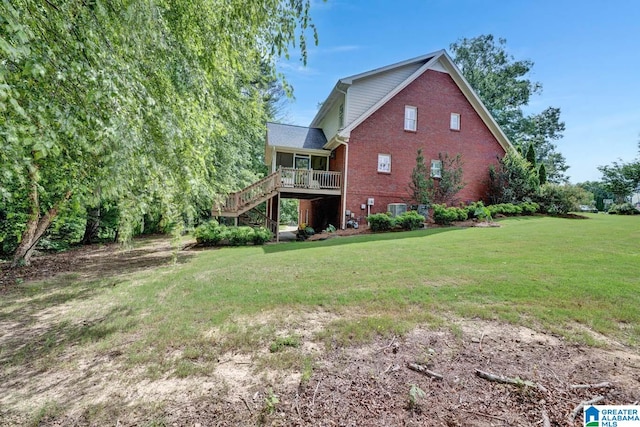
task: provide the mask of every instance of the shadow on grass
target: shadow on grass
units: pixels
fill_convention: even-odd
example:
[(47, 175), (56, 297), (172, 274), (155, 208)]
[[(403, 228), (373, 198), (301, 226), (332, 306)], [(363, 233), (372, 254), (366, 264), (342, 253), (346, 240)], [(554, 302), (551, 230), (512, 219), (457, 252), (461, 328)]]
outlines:
[(87, 300), (107, 289), (122, 283), (122, 279), (113, 278), (88, 281), (80, 280), (74, 275), (60, 275), (50, 280), (19, 285), (10, 292), (3, 295), (0, 318), (0, 329), (4, 332), (0, 338), (0, 366), (6, 367), (37, 363), (41, 359), (58, 352), (69, 346), (84, 342), (92, 342), (101, 340), (117, 331), (127, 330), (134, 326), (130, 324), (131, 310), (123, 306), (110, 308), (106, 313), (69, 316), (67, 303)]
[(353, 244), (375, 242), (379, 241), (398, 240), (412, 238), (420, 238), (446, 232), (465, 230), (465, 228), (452, 226), (446, 227), (430, 228), (425, 230), (405, 231), (376, 233), (347, 236), (333, 236), (325, 240), (294, 242), (290, 242), (263, 246), (263, 249), (266, 254), (315, 248), (348, 245)]
[(13, 322), (24, 321), (30, 323), (30, 318), (39, 315), (44, 310), (53, 310), (55, 306), (62, 305), (71, 301), (77, 301), (91, 298), (101, 290), (114, 287), (123, 282), (123, 279), (112, 278), (101, 280), (82, 281), (77, 274), (61, 274), (49, 280), (29, 283), (14, 286), (11, 291), (3, 294), (0, 316), (0, 321), (9, 320)]
[[(121, 354), (120, 350), (109, 347), (110, 351), (87, 357), (85, 348), (90, 345), (108, 339), (111, 335), (133, 329), (136, 325), (131, 309), (124, 306), (115, 306), (98, 316), (86, 319), (76, 318), (59, 320), (55, 315), (49, 315), (39, 319), (35, 309), (26, 310), (7, 322), (0, 322), (4, 334), (0, 338), (0, 396), (4, 396), (8, 409), (22, 401), (32, 401), (42, 396), (62, 407), (72, 406), (72, 402), (81, 400), (84, 395), (100, 388), (103, 380), (100, 375), (95, 373), (103, 370), (102, 366), (107, 365)], [(80, 363), (82, 374), (74, 373), (79, 369), (73, 365)], [(48, 311), (60, 307), (53, 304)], [(65, 393), (61, 390), (73, 390)]]
[(170, 239), (166, 237), (145, 238), (133, 243), (138, 247), (126, 251), (120, 244), (82, 246), (65, 252), (34, 257), (30, 266), (10, 268), (8, 263), (0, 263), (0, 295), (10, 291), (19, 283), (48, 279), (66, 274), (73, 273), (80, 275), (85, 279), (92, 280), (132, 273), (142, 270), (156, 268), (174, 263), (181, 264), (189, 262), (195, 254), (172, 247)]

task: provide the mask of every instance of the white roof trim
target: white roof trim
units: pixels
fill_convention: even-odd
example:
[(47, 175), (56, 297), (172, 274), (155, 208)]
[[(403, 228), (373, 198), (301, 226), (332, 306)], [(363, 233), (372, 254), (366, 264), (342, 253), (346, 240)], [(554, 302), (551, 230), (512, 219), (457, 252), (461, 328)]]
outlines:
[(424, 61), (429, 59), (440, 55), (446, 51), (440, 50), (435, 52), (424, 55), (389, 65), (365, 72), (354, 75), (340, 79), (339, 83), (352, 84), (354, 80), (357, 80), (397, 68), (414, 63)]

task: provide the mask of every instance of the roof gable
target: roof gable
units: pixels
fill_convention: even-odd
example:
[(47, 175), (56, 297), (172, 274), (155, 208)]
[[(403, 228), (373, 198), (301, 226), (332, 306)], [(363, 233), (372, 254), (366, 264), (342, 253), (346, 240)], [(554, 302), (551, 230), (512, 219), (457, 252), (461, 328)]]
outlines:
[(359, 92), (370, 91), (367, 99), (355, 105), (349, 105), (345, 122), (347, 125), (369, 109), (373, 105), (399, 84), (404, 81), (429, 60), (443, 51), (438, 51), (361, 73), (342, 78), (338, 81), (310, 124), (311, 128), (320, 126), (323, 120), (333, 107), (336, 102), (342, 102), (347, 90), (352, 88)]
[[(417, 69), (389, 90), (375, 102), (363, 111), (358, 111), (359, 115), (348, 120), (345, 127), (337, 132), (337, 137), (341, 139), (349, 138), (350, 132), (411, 83), (428, 70), (448, 73), (499, 143), (507, 151), (513, 150), (512, 144), (460, 71), (449, 56), (443, 49), (434, 53), (429, 54), (341, 79), (336, 85), (327, 99), (326, 104), (333, 104), (338, 97), (343, 95), (347, 88), (353, 87), (354, 82), (376, 76), (412, 65), (419, 64)], [(318, 126), (329, 109), (324, 110), (325, 104), (321, 109), (312, 122), (312, 126)]]

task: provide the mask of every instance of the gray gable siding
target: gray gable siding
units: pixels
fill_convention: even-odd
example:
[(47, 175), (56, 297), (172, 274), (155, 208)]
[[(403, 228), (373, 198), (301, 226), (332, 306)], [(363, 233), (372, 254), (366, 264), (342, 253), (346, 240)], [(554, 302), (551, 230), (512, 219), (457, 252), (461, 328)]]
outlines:
[(426, 61), (417, 62), (405, 66), (356, 80), (348, 90), (348, 110), (346, 111), (345, 126), (351, 123), (363, 114), (420, 68)]

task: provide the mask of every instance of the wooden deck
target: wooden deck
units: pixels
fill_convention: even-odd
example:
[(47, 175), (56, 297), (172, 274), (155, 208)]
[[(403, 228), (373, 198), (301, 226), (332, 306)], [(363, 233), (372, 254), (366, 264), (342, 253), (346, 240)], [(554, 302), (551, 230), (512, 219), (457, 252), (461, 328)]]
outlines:
[(240, 191), (228, 195), (224, 203), (214, 207), (212, 211), (213, 216), (237, 217), (264, 202), (278, 195), (287, 198), (306, 198), (327, 195), (341, 195), (342, 177), (341, 172), (282, 168)]

